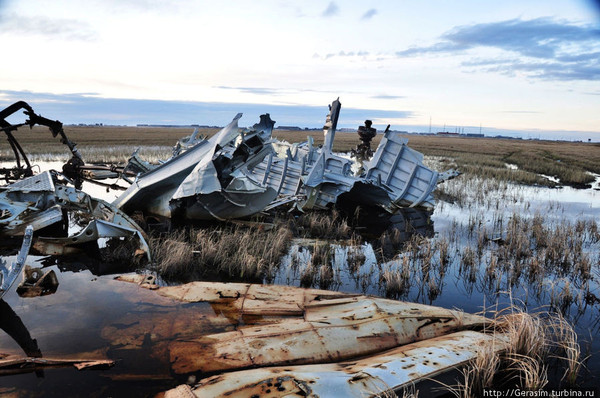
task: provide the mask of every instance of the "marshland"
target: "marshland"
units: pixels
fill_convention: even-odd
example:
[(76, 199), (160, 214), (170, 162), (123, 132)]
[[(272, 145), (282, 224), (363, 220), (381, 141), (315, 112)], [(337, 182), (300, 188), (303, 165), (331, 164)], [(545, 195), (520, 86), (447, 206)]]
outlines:
[[(513, 336), (512, 349), (501, 356), (482, 357), (441, 388), (459, 396), (476, 396), (487, 387), (500, 385), (533, 388), (594, 387), (600, 385), (600, 249), (600, 144), (407, 135), (409, 146), (425, 154), (428, 166), (440, 171), (456, 167), (463, 175), (440, 184), (435, 192), (437, 203), (434, 210), (404, 209), (393, 216), (376, 209), (347, 207), (342, 199), (332, 211), (302, 213), (281, 211), (234, 222), (176, 226), (149, 231), (153, 262), (142, 267), (155, 273), (162, 284), (176, 284), (195, 280), (238, 281), (299, 286), (362, 293), (486, 314)], [(66, 134), (77, 144), (86, 162), (124, 162), (138, 146), (140, 155), (150, 161), (169, 158), (173, 144), (192, 129), (139, 127), (65, 127)], [(63, 286), (59, 289), (63, 300), (78, 300), (75, 296), (94, 289), (92, 296), (100, 300), (98, 280), (109, 280), (97, 275), (140, 270), (136, 264), (119, 263), (112, 269), (93, 270), (82, 260), (67, 263), (49, 258), (37, 260), (56, 269)], [(67, 161), (69, 153), (44, 129), (20, 129), (17, 136), (32, 160), (43, 168), (47, 161)], [(26, 300), (8, 296), (7, 301), (29, 327), (31, 335), (42, 341), (48, 334), (43, 330), (56, 321), (39, 313), (44, 305), (31, 306)], [(355, 134), (337, 133), (333, 150), (347, 152), (359, 143)], [(307, 132), (274, 130), (274, 137), (291, 142), (305, 141)], [(10, 161), (8, 148), (0, 153), (0, 161)], [(52, 349), (59, 353), (65, 347), (53, 339)], [(150, 385), (169, 386), (170, 380), (153, 381)], [(322, 143), (322, 135), (311, 131), (317, 144)], [(2, 335), (0, 345), (4, 348), (10, 343)], [(101, 321), (90, 315), (90, 325)], [(374, 148), (381, 139), (378, 135), (373, 142)]]

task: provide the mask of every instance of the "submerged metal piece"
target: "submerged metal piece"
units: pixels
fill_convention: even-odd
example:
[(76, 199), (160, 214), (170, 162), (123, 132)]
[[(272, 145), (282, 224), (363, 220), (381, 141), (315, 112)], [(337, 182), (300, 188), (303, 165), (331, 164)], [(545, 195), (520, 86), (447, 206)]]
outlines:
[(82, 250), (78, 246), (90, 242), (94, 242), (102, 238), (120, 238), (133, 239), (137, 241), (138, 251), (133, 255), (145, 255), (150, 260), (149, 254), (150, 250), (140, 230), (110, 222), (99, 220), (92, 220), (84, 229), (77, 234), (62, 238), (50, 237), (39, 237), (33, 247), (40, 252), (50, 255), (65, 255), (77, 253)]
[(49, 368), (74, 366), (77, 370), (94, 369), (107, 369), (115, 365), (115, 361), (109, 360), (104, 360), (92, 359), (88, 360), (79, 358), (75, 359), (53, 358), (29, 357), (23, 357), (14, 355), (0, 356), (0, 375), (17, 374), (33, 372), (40, 369)]
[(54, 270), (49, 270), (45, 272), (40, 268), (33, 268), (27, 265), (23, 272), (23, 279), (17, 288), (17, 294), (21, 297), (34, 297), (43, 296), (55, 293), (58, 288), (59, 283)]

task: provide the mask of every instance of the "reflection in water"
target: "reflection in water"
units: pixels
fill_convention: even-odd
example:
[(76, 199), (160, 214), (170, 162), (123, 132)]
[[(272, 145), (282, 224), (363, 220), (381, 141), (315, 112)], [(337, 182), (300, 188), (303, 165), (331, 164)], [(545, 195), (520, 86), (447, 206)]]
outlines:
[(39, 349), (37, 341), (31, 337), (29, 331), (20, 318), (14, 311), (9, 304), (2, 299), (0, 299), (0, 328), (10, 336), (23, 350), (28, 357), (42, 357), (41, 349)]
[[(405, 208), (392, 215), (380, 209), (372, 208), (359, 208), (355, 209), (343, 209), (354, 230), (360, 234), (364, 244), (356, 240), (337, 242), (325, 240), (300, 241), (292, 246), (287, 256), (284, 257), (274, 279), (266, 282), (307, 287), (314, 287), (367, 294), (385, 295), (389, 297), (400, 297), (416, 281), (411, 278), (412, 271), (388, 269), (390, 263), (397, 263), (397, 254), (412, 247), (418, 247), (420, 241), (427, 243), (434, 234), (431, 212), (421, 209)], [(426, 279), (424, 286), (432, 287), (424, 295), (433, 300), (440, 294), (439, 283), (433, 283)], [(446, 266), (448, 261), (442, 261)]]
[(434, 230), (431, 218), (433, 211), (420, 208), (400, 208), (395, 214), (391, 214), (381, 208), (373, 207), (354, 207), (346, 205), (342, 202), (339, 206), (340, 210), (344, 213), (356, 232), (357, 232), (367, 241), (371, 243), (375, 240), (380, 238), (386, 232), (399, 234), (399, 240), (405, 241), (409, 240), (412, 235), (417, 234), (428, 237), (433, 236)]
[(27, 356), (40, 357), (42, 351), (45, 357), (61, 359), (85, 358), (114, 360), (116, 365), (112, 369), (78, 371), (74, 368), (46, 369), (37, 373), (45, 377), (31, 384), (31, 376), (13, 374), (0, 376), (0, 394), (16, 391), (19, 396), (77, 396), (117, 397), (150, 396), (185, 382), (188, 376), (174, 377), (170, 369), (169, 346), (175, 339), (189, 340), (208, 334), (232, 330), (241, 320), (225, 308), (212, 307), (206, 303), (179, 303), (133, 284), (117, 281), (111, 276), (95, 277), (89, 271), (73, 272), (60, 272), (56, 267), (52, 267), (60, 280), (61, 286), (55, 294), (41, 297), (20, 298), (13, 287), (0, 302), (0, 326), (6, 333), (0, 331), (0, 353), (18, 354), (21, 348)]
[(89, 270), (93, 275), (98, 276), (116, 274), (129, 272), (133, 271), (131, 262), (106, 262), (94, 257), (90, 257), (84, 254), (76, 256), (50, 256), (46, 257), (41, 260), (43, 267), (57, 266), (61, 272), (79, 272)]

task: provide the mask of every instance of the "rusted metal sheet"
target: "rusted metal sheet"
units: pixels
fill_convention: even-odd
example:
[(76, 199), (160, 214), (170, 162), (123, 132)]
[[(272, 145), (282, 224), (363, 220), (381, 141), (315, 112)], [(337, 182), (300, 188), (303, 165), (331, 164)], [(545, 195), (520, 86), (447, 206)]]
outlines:
[(291, 364), (322, 363), (342, 361), (351, 358), (374, 354), (400, 345), (441, 335), (466, 327), (463, 319), (442, 309), (425, 309), (415, 310), (409, 306), (405, 311), (401, 307), (394, 313), (381, 313), (376, 305), (357, 302), (351, 306), (346, 304), (341, 312), (334, 307), (328, 308), (332, 311), (314, 318), (308, 309), (305, 318), (317, 320), (290, 319), (278, 324), (242, 327), (235, 331), (204, 336), (195, 340), (177, 341), (169, 346), (173, 371), (177, 373), (186, 373), (196, 371), (211, 372), (247, 368)]
[[(277, 365), (336, 362), (351, 358), (374, 354), (397, 346), (446, 334), (454, 331), (485, 325), (486, 319), (482, 317), (426, 305), (394, 301), (366, 296), (284, 286), (228, 283), (193, 282), (179, 286), (160, 287), (155, 291), (161, 295), (185, 302), (211, 302), (233, 319), (241, 320), (236, 330), (173, 341), (169, 346), (172, 370), (177, 373), (211, 372)], [(253, 325), (241, 321), (244, 316), (274, 317), (258, 325)], [(138, 277), (131, 280), (139, 283), (143, 278)]]
[(198, 397), (248, 397), (252, 396), (287, 397), (374, 397), (384, 393), (389, 393), (463, 365), (475, 359), (480, 351), (485, 347), (492, 347), (492, 353), (507, 349), (507, 339), (501, 335), (486, 334), (473, 331), (461, 331), (405, 345), (376, 355), (349, 362), (329, 363), (318, 365), (309, 365), (262, 368), (225, 373), (201, 380), (194, 388), (181, 386), (164, 394), (165, 398), (185, 396), (191, 392)]

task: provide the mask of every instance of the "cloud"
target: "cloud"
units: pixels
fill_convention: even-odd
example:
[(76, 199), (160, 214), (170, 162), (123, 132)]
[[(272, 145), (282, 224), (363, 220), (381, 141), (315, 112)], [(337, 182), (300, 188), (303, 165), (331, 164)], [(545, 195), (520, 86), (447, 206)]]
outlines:
[(547, 59), (555, 57), (562, 45), (597, 40), (600, 36), (600, 30), (589, 26), (583, 26), (571, 25), (548, 18), (540, 18), (532, 20), (524, 21), (519, 19), (467, 26), (458, 27), (441, 37), (450, 42), (471, 47), (482, 46), (493, 47), (508, 51), (512, 51), (524, 56)]
[(404, 96), (386, 95), (373, 95), (375, 96), (371, 96), (371, 98), (376, 99), (392, 100), (396, 99), (400, 99), (405, 98)]
[(240, 91), (245, 93), (261, 95), (278, 95), (283, 91), (279, 89), (268, 88), (250, 87), (242, 87), (220, 86), (216, 86), (216, 88), (231, 90), (235, 90)]
[(5, 34), (10, 33), (20, 35), (39, 35), (47, 37), (68, 40), (93, 41), (97, 38), (97, 34), (90, 25), (74, 19), (53, 19), (41, 16), (24, 16), (12, 13), (2, 15), (0, 19), (0, 34)]
[(600, 68), (598, 61), (590, 63), (575, 63), (545, 62), (515, 61), (511, 63), (504, 63), (500, 62), (494, 66), (492, 62), (488, 67), (478, 68), (485, 72), (499, 73), (508, 76), (514, 76), (521, 74), (534, 79), (553, 81), (572, 81), (576, 80), (583, 81), (596, 81), (600, 80)]
[(378, 13), (379, 12), (375, 9), (373, 8), (368, 10), (362, 15), (361, 20), (366, 20), (370, 19)]
[(327, 7), (322, 13), (322, 16), (325, 17), (331, 17), (339, 14), (339, 8), (335, 2), (330, 2)]
[(523, 74), (531, 78), (554, 80), (593, 80), (598, 79), (600, 72), (600, 29), (587, 25), (576, 25), (550, 18), (539, 18), (531, 20), (515, 19), (497, 22), (457, 27), (442, 35), (439, 42), (426, 46), (408, 48), (394, 53), (399, 57), (406, 57), (432, 55), (457, 55), (485, 48), (497, 51), (499, 55), (462, 61), (462, 66), (490, 72), (496, 72), (510, 75)]
[(316, 59), (320, 58), (325, 60), (336, 57), (365, 57), (371, 54), (367, 51), (356, 51), (358, 52), (350, 51), (347, 52), (342, 50), (337, 53), (329, 53), (322, 56), (320, 54), (316, 53), (313, 54), (312, 58)]
[(412, 56), (425, 54), (446, 53), (455, 53), (469, 49), (470, 47), (466, 45), (457, 43), (445, 42), (441, 42), (430, 46), (422, 47), (412, 47), (408, 49), (396, 52), (395, 55), (399, 57), (408, 57)]
[[(281, 125), (318, 128), (322, 127), (327, 110), (327, 104), (317, 106), (300, 104), (294, 106), (253, 103), (232, 103), (184, 101), (147, 100), (120, 98), (103, 98), (91, 93), (54, 94), (23, 91), (0, 90), (0, 110), (19, 100), (23, 100), (29, 103), (37, 113), (54, 120), (58, 119), (66, 124), (89, 123), (120, 124), (130, 125), (143, 124), (162, 124), (185, 125), (196, 124), (224, 126), (239, 112), (245, 113), (240, 126), (248, 126), (257, 122), (260, 115), (268, 112)], [(366, 119), (401, 119), (413, 117), (413, 113), (409, 111), (360, 109), (347, 107), (343, 107), (338, 127), (352, 127)]]

